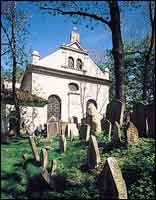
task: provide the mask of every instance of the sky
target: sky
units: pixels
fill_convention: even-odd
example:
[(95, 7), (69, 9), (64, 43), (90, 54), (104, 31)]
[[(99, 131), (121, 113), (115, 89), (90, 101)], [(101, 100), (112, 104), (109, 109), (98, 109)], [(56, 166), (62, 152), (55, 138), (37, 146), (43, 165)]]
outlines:
[[(31, 2), (23, 2), (18, 1), (18, 6), (22, 8), (27, 10), (29, 14), (29, 39), (27, 43), (26, 47), (32, 50), (36, 50), (41, 54), (41, 58), (55, 51), (60, 45), (64, 43), (66, 44), (70, 42), (70, 35), (71, 31), (75, 29), (75, 24), (74, 26), (70, 17), (60, 16), (53, 16), (48, 14), (44, 14), (40, 12), (38, 8)], [(80, 42), (83, 47), (88, 50), (97, 50), (97, 52), (103, 51), (107, 49), (112, 49), (112, 44), (111, 33), (109, 29), (105, 26), (99, 22), (99, 25), (95, 26), (93, 30), (87, 28), (83, 25), (77, 25), (76, 28), (80, 35)], [(145, 18), (147, 17), (142, 14), (139, 9), (133, 10), (128, 10), (122, 14), (124, 21), (122, 21), (122, 32), (124, 40), (132, 40), (136, 38), (142, 39), (140, 38), (149, 30), (149, 26)], [(143, 2), (142, 5), (143, 5), (147, 2)]]

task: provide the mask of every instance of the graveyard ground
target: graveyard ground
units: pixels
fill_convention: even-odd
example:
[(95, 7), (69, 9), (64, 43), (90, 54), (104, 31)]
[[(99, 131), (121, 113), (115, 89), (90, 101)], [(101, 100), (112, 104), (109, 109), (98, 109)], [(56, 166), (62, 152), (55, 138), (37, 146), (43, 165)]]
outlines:
[[(58, 163), (57, 172), (60, 176), (70, 178), (81, 183), (81, 186), (73, 188), (71, 187), (65, 188), (61, 185), (57, 191), (52, 191), (40, 177), (40, 168), (33, 160), (32, 152), (29, 144), (28, 139), (11, 139), (8, 144), (1, 144), (1, 199), (27, 199), (31, 198), (42, 199), (78, 199), (99, 199), (98, 191), (96, 187), (96, 177), (101, 170), (106, 159), (111, 156), (115, 157), (117, 160), (127, 185), (128, 195), (129, 199), (154, 199), (154, 160), (155, 156), (154, 145), (154, 140), (150, 139), (140, 138), (137, 146), (130, 146), (127, 150), (124, 146), (116, 148), (110, 149), (105, 145), (104, 148), (100, 147), (101, 163), (98, 169), (90, 172), (81, 171), (80, 167), (86, 163), (86, 153), (87, 147), (79, 140), (71, 141), (67, 140), (67, 152), (60, 154), (58, 148), (59, 148), (58, 137), (51, 142), (52, 143), (44, 142), (42, 138), (37, 140), (37, 144), (39, 151), (45, 146), (49, 146), (53, 148), (48, 151), (49, 169), (51, 163), (49, 162), (53, 159), (56, 159)], [(101, 133), (97, 138), (100, 143), (103, 142), (106, 144), (109, 139)], [(28, 154), (28, 160), (26, 164), (23, 168), (24, 161), (21, 156), (25, 153)]]

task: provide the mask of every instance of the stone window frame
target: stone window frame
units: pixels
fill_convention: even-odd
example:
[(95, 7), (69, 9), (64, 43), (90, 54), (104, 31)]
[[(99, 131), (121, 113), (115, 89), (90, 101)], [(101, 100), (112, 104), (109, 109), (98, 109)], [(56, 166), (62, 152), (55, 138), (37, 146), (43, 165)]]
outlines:
[[(76, 69), (81, 71), (83, 68), (83, 63), (81, 59), (79, 58), (77, 58), (76, 61)], [(78, 61), (82, 62), (81, 63), (81, 66), (82, 67), (78, 66)]]
[[(71, 82), (71, 83), (68, 84), (68, 87), (70, 91), (75, 92), (79, 90), (79, 85), (76, 83)], [(75, 86), (76, 89), (74, 89), (70, 86)]]
[(47, 119), (51, 118), (50, 117), (49, 115), (50, 113), (48, 107), (50, 106), (51, 108), (52, 105), (49, 105), (53, 102), (51, 100), (53, 97), (56, 98), (59, 104), (59, 114), (58, 112), (59, 115), (58, 120), (61, 120), (62, 106), (62, 102), (60, 96), (59, 96), (56, 94), (51, 94), (48, 98), (47, 112)]
[[(74, 69), (75, 64), (74, 63), (74, 58), (71, 56), (69, 56), (68, 59), (68, 68), (73, 69)], [(70, 62), (71, 59), (73, 63), (72, 68), (70, 65), (71, 60)]]

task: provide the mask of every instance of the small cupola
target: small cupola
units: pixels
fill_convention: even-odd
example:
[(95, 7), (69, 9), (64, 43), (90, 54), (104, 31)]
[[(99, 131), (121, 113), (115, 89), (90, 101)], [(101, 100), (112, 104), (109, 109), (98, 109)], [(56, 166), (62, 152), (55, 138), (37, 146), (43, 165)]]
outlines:
[(32, 64), (35, 64), (39, 61), (40, 57), (39, 52), (34, 50), (32, 53)]
[(78, 41), (76, 42), (80, 43), (80, 38), (79, 33), (72, 31), (70, 37), (71, 42), (73, 42)]

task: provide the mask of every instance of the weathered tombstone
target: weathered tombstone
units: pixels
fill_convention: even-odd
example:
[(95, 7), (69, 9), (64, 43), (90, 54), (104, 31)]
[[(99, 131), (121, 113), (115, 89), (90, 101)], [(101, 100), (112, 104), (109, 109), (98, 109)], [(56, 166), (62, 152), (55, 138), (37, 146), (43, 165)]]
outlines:
[(97, 165), (101, 162), (100, 155), (98, 147), (98, 144), (95, 136), (91, 135), (89, 140), (89, 144), (87, 154), (87, 161), (88, 167), (91, 169), (93, 169), (99, 166)]
[(41, 151), (40, 156), (40, 160), (42, 168), (47, 168), (48, 164), (48, 155), (46, 149), (42, 148)]
[(120, 144), (121, 140), (120, 126), (118, 122), (116, 121), (115, 121), (112, 132), (112, 143), (116, 145), (119, 144)]
[(52, 176), (56, 174), (57, 162), (56, 160), (52, 160), (51, 163), (51, 174), (50, 175)]
[(123, 178), (121, 171), (115, 158), (111, 157), (109, 157), (106, 161), (106, 162), (102, 171), (99, 177), (98, 182), (99, 189), (100, 193), (100, 198), (103, 199), (127, 199), (127, 191), (126, 184)]
[(23, 154), (22, 157), (24, 161), (25, 159), (25, 162), (28, 158), (28, 154)]
[(80, 127), (80, 138), (81, 140), (85, 140), (87, 142), (89, 140), (90, 134), (90, 125), (86, 124), (82, 124)]
[(91, 130), (90, 131), (92, 135), (94, 135), (98, 132), (101, 132), (101, 117), (99, 113), (98, 113), (96, 108), (94, 104), (92, 103), (90, 103), (88, 107), (88, 113), (90, 117), (90, 122), (89, 122), (90, 124), (89, 125), (91, 126)]
[(70, 131), (70, 140), (71, 142), (74, 138), (74, 137), (72, 129)]
[(41, 176), (45, 182), (49, 185), (50, 185), (50, 176), (46, 168), (41, 168)]
[(138, 131), (134, 124), (132, 122), (128, 122), (126, 129), (126, 143), (129, 144), (137, 144), (138, 142)]
[(58, 122), (48, 122), (47, 127), (47, 138), (50, 139), (57, 135), (59, 131), (59, 129)]
[(133, 108), (133, 112), (131, 118), (132, 118), (131, 120), (134, 124), (138, 130), (139, 134), (139, 137), (146, 136), (147, 136), (146, 129), (147, 131), (146, 124), (146, 120), (145, 109), (145, 105), (141, 103), (137, 103)]
[(65, 152), (66, 150), (66, 139), (64, 135), (62, 135), (61, 134), (59, 143), (60, 147), (60, 152)]
[(112, 126), (115, 122), (116, 120), (120, 125), (121, 127), (123, 123), (123, 119), (124, 113), (125, 104), (123, 103), (119, 100), (114, 100), (110, 102), (107, 106), (106, 113), (106, 117), (112, 124)]
[(106, 119), (102, 119), (101, 122), (101, 126), (102, 130), (106, 131), (107, 132), (109, 136), (109, 141), (111, 137), (111, 133), (112, 125), (110, 121)]
[(79, 132), (75, 123), (69, 123), (68, 126), (68, 137), (71, 137), (71, 133), (73, 135), (73, 139), (75, 137), (77, 137), (79, 136)]
[(29, 138), (29, 142), (32, 149), (33, 154), (36, 161), (40, 161), (40, 160), (37, 147), (35, 141), (34, 142), (34, 137), (30, 136)]
[(73, 123), (75, 123), (78, 129), (78, 118), (75, 116), (73, 116)]
[(146, 106), (146, 117), (148, 128), (148, 137), (150, 137), (154, 138), (155, 136), (155, 104), (149, 104), (147, 105)]
[(2, 143), (4, 142), (5, 144), (8, 140), (8, 133), (7, 124), (6, 109), (6, 104), (1, 103), (1, 139)]

